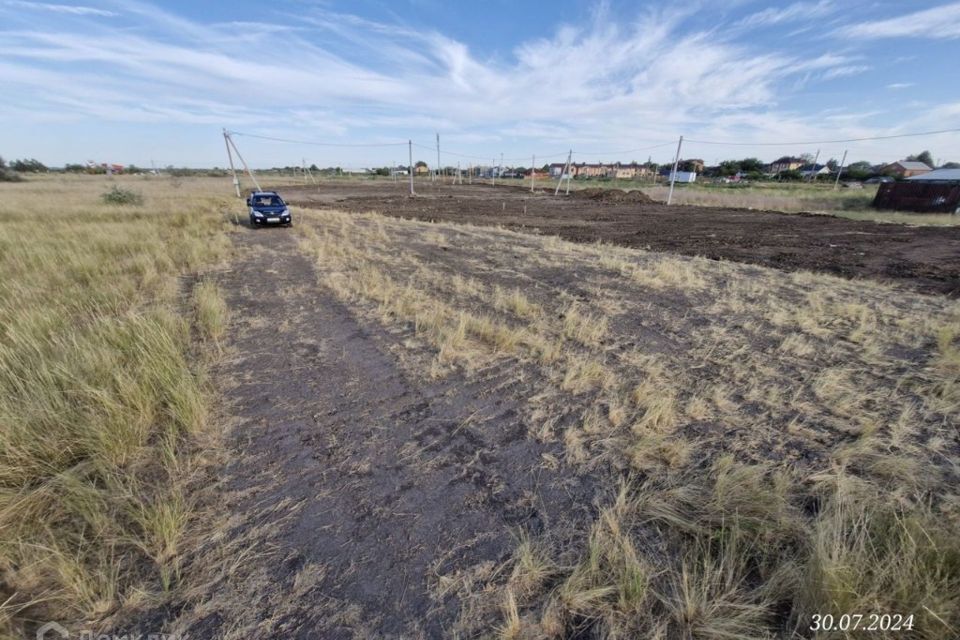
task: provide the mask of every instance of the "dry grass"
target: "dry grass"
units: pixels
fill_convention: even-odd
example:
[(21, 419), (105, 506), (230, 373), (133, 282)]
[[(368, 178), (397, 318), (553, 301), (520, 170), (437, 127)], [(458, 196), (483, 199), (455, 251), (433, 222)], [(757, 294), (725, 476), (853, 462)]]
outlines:
[[(684, 186), (674, 191), (673, 202), (677, 204), (716, 207), (731, 207), (791, 213), (804, 212), (818, 212), (851, 219), (915, 225), (950, 226), (960, 224), (960, 217), (949, 214), (922, 214), (877, 210), (871, 207), (877, 190), (876, 186), (867, 185), (862, 189), (833, 189), (832, 183), (818, 184), (789, 183), (759, 184), (748, 186), (695, 185)], [(644, 192), (656, 200), (666, 201), (668, 186), (643, 187)]]
[[(225, 256), (227, 246), (222, 218), (206, 193), (210, 180), (183, 181), (179, 190), (163, 179), (126, 178), (114, 182), (144, 194), (144, 205), (105, 204), (99, 200), (109, 181), (95, 176), (32, 180), (4, 186), (0, 206), (0, 265), (6, 275), (0, 287), (0, 546), (1, 585), (0, 629), (13, 635), (25, 619), (98, 620), (121, 606), (177, 583), (179, 543), (191, 510), (179, 487), (187, 462), (181, 451), (207, 424), (208, 399), (191, 336), (190, 305), (181, 300), (180, 274), (193, 273)], [(215, 341), (223, 333), (225, 310), (212, 282), (195, 292), (197, 332)]]
[[(955, 428), (960, 399), (960, 307), (951, 302), (865, 282), (705, 261), (493, 230), (325, 212), (308, 215), (302, 245), (316, 257), (322, 279), (363, 317), (426, 337), (431, 351), (410, 354), (409, 367), (430, 367), (436, 376), (457, 367), (466, 374), (494, 363), (537, 371), (538, 393), (530, 399), (531, 434), (539, 440), (563, 442), (566, 463), (603, 474), (611, 469), (645, 478), (628, 480), (597, 520), (575, 563), (544, 539), (522, 539), (510, 570), (491, 572), (487, 589), (497, 592), (504, 637), (569, 637), (581, 632), (607, 638), (807, 637), (812, 614), (876, 611), (916, 615), (915, 637), (939, 638), (960, 627), (958, 546), (947, 532), (960, 526), (959, 465)], [(438, 259), (436, 245), (448, 248)]]

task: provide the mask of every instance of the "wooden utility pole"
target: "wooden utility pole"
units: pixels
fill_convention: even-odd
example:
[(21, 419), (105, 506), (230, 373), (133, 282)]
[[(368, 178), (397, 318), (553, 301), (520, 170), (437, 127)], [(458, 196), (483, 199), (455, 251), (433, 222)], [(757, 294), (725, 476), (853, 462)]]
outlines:
[(409, 194), (412, 198), (415, 194), (414, 189), (413, 167), (412, 154), (412, 140), (408, 140), (409, 166), (408, 164), (409, 184)]
[(569, 184), (570, 178), (569, 174), (572, 157), (572, 150), (568, 150), (568, 158), (564, 167), (563, 172), (559, 178), (558, 183), (555, 190), (555, 196), (557, 196), (560, 188), (562, 184), (565, 177), (567, 178), (567, 188), (566, 193), (569, 194)]
[(438, 182), (441, 168), (440, 153), (440, 143), (439, 134), (437, 131), (436, 136), (437, 163), (435, 174)]
[(243, 166), (258, 192), (261, 188), (253, 173), (247, 164), (229, 133), (226, 133), (226, 137)]
[(816, 178), (816, 167), (819, 157), (821, 151), (818, 149), (815, 156), (811, 169), (810, 176), (810, 183), (814, 182)]
[(531, 166), (531, 193), (535, 192), (534, 191), (535, 185), (535, 153), (532, 157)]
[(672, 172), (671, 177), (670, 186), (668, 194), (667, 205), (672, 204), (672, 198), (676, 177), (683, 139), (683, 136), (681, 135), (678, 142), (678, 145)]
[(839, 182), (844, 168), (847, 155), (848, 151), (845, 150), (839, 167), (837, 176), (835, 181), (834, 190), (837, 190), (839, 186)]
[[(240, 185), (233, 161), (228, 134), (225, 128), (223, 130), (223, 135), (228, 156), (229, 165), (232, 173), (234, 185), (237, 197), (241, 199)], [(155, 167), (153, 172), (156, 173)], [(154, 164), (152, 160), (150, 164)]]

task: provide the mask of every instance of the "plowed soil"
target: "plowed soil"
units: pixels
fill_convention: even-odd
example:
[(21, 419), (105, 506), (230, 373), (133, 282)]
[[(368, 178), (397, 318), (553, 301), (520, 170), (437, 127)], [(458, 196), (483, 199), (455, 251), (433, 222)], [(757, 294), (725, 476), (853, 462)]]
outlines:
[(546, 234), (581, 242), (601, 242), (762, 265), (790, 271), (802, 270), (824, 272), (853, 279), (866, 278), (904, 285), (923, 292), (960, 296), (960, 227), (920, 227), (858, 221), (817, 214), (787, 214), (744, 209), (669, 206), (651, 201), (641, 193), (590, 189), (554, 198), (552, 190), (533, 193), (515, 186), (417, 184), (417, 197), (409, 198), (405, 182), (323, 182), (320, 187), (283, 188), (281, 192), (290, 202), (303, 206), (331, 206), (350, 211), (373, 211), (399, 217), (497, 226)]
[[(186, 608), (183, 602), (152, 611), (117, 631), (146, 634), (160, 628), (177, 630), (192, 638), (449, 638), (463, 604), (456, 591), (437, 580), (468, 583), (478, 567), (492, 570), (511, 557), (521, 530), (537, 536), (546, 528), (572, 542), (585, 534), (593, 512), (597, 478), (562, 467), (543, 467), (543, 454), (562, 457), (562, 446), (532, 441), (521, 409), (538, 380), (537, 373), (507, 362), (464, 375), (451, 375), (435, 380), (404, 371), (395, 355), (409, 335), (361, 321), (319, 282), (312, 262), (299, 250), (294, 235), (287, 229), (251, 229), (245, 226), (234, 238), (241, 260), (217, 278), (235, 315), (226, 359), (215, 373), (222, 388), (229, 431), (226, 462), (200, 494), (212, 513), (230, 513), (225, 529), (209, 536), (187, 570), (199, 601)], [(488, 625), (495, 625), (500, 611), (484, 613)]]

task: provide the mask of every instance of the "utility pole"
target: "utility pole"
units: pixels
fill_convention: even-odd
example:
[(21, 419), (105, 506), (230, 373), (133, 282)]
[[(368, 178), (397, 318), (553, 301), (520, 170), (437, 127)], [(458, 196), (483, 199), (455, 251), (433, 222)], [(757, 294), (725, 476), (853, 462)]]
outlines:
[[(223, 130), (223, 135), (228, 156), (229, 165), (232, 173), (234, 188), (235, 186), (236, 195), (239, 199), (241, 197), (239, 180), (235, 168), (229, 142), (228, 134), (225, 128)], [(156, 173), (155, 167), (153, 172)], [(150, 164), (154, 164), (152, 160)]]
[(569, 175), (570, 167), (572, 156), (572, 150), (569, 150), (568, 154), (568, 158), (564, 167), (563, 172), (559, 178), (558, 183), (555, 190), (555, 196), (557, 196), (564, 179), (566, 177), (568, 182), (567, 185), (567, 189), (566, 193), (569, 194), (569, 182), (570, 178)]
[(811, 169), (810, 178), (811, 183), (815, 181), (817, 173), (816, 172), (816, 167), (819, 157), (821, 151), (818, 149), (815, 156)]
[(532, 157), (531, 166), (531, 193), (535, 192), (534, 191), (535, 185), (535, 153)]
[(441, 165), (440, 156), (440, 143), (439, 134), (437, 131), (436, 136), (437, 162), (435, 174), (439, 182), (439, 174)]
[(496, 186), (496, 159), (494, 158), (491, 162), (491, 170), (492, 182), (492, 186)]
[(835, 181), (834, 190), (838, 190), (839, 183), (843, 170), (847, 156), (848, 150), (845, 150), (839, 167), (837, 176)]
[(409, 186), (409, 194), (412, 198), (415, 195), (414, 188), (413, 167), (412, 154), (412, 140), (408, 140), (409, 166), (408, 164)]
[(678, 142), (678, 145), (672, 172), (667, 202), (669, 206), (672, 202), (672, 198), (676, 177), (683, 139), (683, 136), (681, 135)]
[(245, 161), (235, 143), (229, 133), (225, 133), (226, 137), (243, 166), (258, 192), (261, 188), (253, 173)]

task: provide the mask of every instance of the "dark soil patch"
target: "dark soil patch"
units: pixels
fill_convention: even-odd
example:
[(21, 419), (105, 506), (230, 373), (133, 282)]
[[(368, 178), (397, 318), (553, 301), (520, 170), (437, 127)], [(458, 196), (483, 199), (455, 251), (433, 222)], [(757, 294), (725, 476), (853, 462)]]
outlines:
[(498, 226), (553, 235), (580, 242), (607, 242), (623, 245), (762, 265), (787, 270), (809, 270), (853, 278), (867, 278), (907, 286), (922, 292), (960, 296), (960, 227), (919, 227), (858, 221), (815, 214), (788, 214), (750, 210), (667, 205), (647, 201), (642, 192), (587, 190), (553, 198), (553, 189), (533, 192), (513, 186), (461, 185), (417, 185), (417, 198), (409, 198), (403, 182), (327, 182), (318, 187), (281, 189), (290, 202), (303, 206), (331, 206), (352, 211), (374, 211), (399, 217)]
[[(236, 236), (242, 258), (217, 280), (226, 291), (233, 318), (229, 356), (217, 373), (234, 426), (228, 437), (228, 463), (201, 498), (228, 523), (219, 541), (202, 547), (185, 571), (183, 581), (198, 598), (144, 614), (123, 632), (185, 631), (191, 638), (240, 637), (326, 638), (446, 638), (458, 622), (463, 604), (456, 577), (485, 565), (492, 568), (510, 559), (522, 530), (538, 536), (549, 526), (552, 535), (573, 544), (587, 533), (599, 480), (564, 467), (552, 470), (542, 463), (545, 452), (562, 458), (562, 446), (541, 444), (528, 437), (523, 408), (539, 374), (508, 362), (464, 376), (455, 373), (436, 381), (404, 370), (392, 352), (406, 336), (360, 321), (320, 284), (312, 263), (298, 251), (294, 237), (287, 229), (244, 230)], [(490, 630), (500, 622), (496, 607), (478, 612), (473, 624)], [(441, 577), (453, 578), (454, 588), (440, 588)]]

